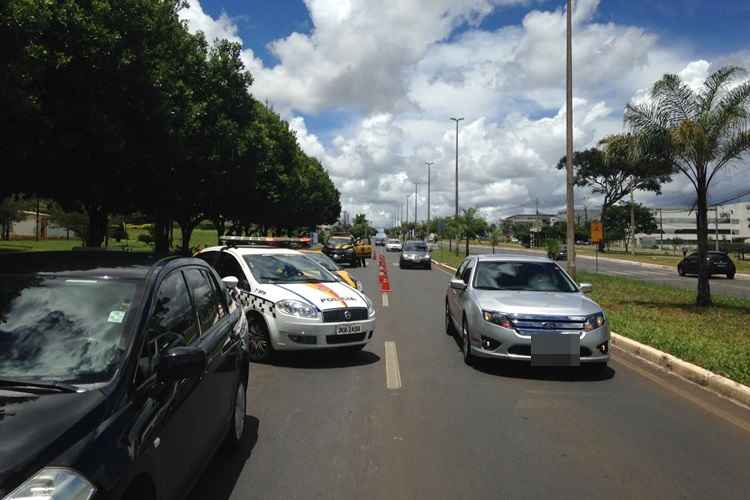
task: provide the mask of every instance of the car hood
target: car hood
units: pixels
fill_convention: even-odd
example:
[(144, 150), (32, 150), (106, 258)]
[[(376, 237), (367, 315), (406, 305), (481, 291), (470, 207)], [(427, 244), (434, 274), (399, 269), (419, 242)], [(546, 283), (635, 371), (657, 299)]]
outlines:
[(275, 284), (260, 285), (258, 291), (268, 300), (275, 302), (282, 300), (296, 300), (313, 305), (322, 310), (358, 307), (367, 307), (367, 302), (361, 293), (346, 285), (339, 282), (332, 282), (328, 283)]
[(543, 292), (474, 290), (478, 296), (478, 301), (482, 309), (497, 311), (507, 314), (552, 315), (586, 315), (600, 312), (601, 308), (592, 300), (581, 293)]
[(0, 470), (0, 497), (66, 451), (94, 429), (101, 419), (92, 415), (105, 399), (103, 393), (98, 390), (76, 393), (37, 394), (23, 391), (0, 388)]

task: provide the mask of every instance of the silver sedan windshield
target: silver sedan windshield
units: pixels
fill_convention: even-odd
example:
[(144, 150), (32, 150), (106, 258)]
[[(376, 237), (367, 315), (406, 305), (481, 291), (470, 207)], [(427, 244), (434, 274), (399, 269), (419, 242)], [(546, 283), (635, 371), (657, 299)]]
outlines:
[(576, 286), (556, 264), (547, 262), (482, 261), (480, 261), (475, 272), (474, 285), (475, 289), (490, 290), (556, 292), (574, 293), (578, 291)]

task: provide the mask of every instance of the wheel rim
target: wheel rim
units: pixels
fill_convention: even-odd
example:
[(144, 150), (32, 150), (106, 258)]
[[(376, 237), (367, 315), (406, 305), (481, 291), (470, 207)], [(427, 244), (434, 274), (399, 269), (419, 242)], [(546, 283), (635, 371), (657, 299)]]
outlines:
[(469, 351), (470, 353), (469, 337), (468, 330), (464, 321), (463, 328), (463, 347), (464, 355), (465, 359), (469, 359), (470, 356)]
[(244, 433), (246, 406), (246, 394), (244, 384), (238, 384), (234, 413), (234, 420), (235, 438), (239, 441), (242, 437)]
[(248, 347), (251, 358), (255, 360), (264, 359), (270, 351), (270, 342), (269, 340), (256, 322), (250, 327), (249, 343)]
[(446, 303), (445, 312), (445, 326), (447, 331), (450, 331), (451, 323), (450, 315), (449, 314), (448, 306)]

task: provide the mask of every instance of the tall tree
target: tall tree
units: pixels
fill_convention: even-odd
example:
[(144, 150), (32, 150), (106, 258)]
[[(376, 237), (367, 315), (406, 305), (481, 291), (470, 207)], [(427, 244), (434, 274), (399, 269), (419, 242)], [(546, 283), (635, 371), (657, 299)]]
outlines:
[[(612, 229), (608, 232), (607, 237), (612, 241), (616, 240), (625, 242), (625, 250), (628, 251), (630, 241), (635, 234), (644, 233), (653, 233), (658, 231), (658, 225), (651, 210), (638, 203), (632, 205), (628, 202), (613, 206), (607, 213), (607, 217), (601, 222)], [(635, 228), (631, 224), (631, 208), (634, 214)]]
[(475, 237), (486, 229), (488, 223), (481, 216), (476, 208), (463, 209), (463, 213), (459, 218), (459, 222), (462, 234), (465, 240), (465, 255), (469, 256), (469, 240)]
[(737, 67), (723, 67), (709, 76), (699, 90), (694, 90), (680, 79), (678, 75), (666, 74), (651, 88), (650, 101), (639, 104), (628, 104), (625, 113), (625, 122), (638, 137), (641, 149), (650, 155), (657, 155), (669, 161), (675, 170), (683, 174), (693, 186), (696, 196), (696, 214), (699, 261), (698, 269), (699, 275), (696, 302), (698, 306), (707, 306), (711, 304), (709, 277), (710, 268), (706, 264), (708, 248), (708, 196), (711, 183), (718, 173), (750, 151), (750, 81), (737, 82), (745, 71)]
[[(600, 220), (606, 219), (607, 210), (635, 191), (647, 191), (661, 194), (661, 185), (670, 181), (673, 170), (672, 164), (659, 155), (637, 148), (637, 140), (632, 134), (620, 134), (607, 137), (599, 142), (600, 148), (594, 148), (574, 153), (573, 158), (575, 186), (589, 187), (593, 193), (603, 195)], [(557, 165), (557, 169), (565, 169), (566, 158), (564, 156)]]

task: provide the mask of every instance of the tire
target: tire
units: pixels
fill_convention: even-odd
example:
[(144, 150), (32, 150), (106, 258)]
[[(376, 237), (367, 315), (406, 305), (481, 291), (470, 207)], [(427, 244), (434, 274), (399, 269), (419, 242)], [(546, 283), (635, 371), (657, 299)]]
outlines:
[(239, 447), (245, 434), (246, 424), (246, 418), (247, 400), (246, 393), (247, 387), (241, 373), (239, 379), (233, 400), (232, 415), (228, 433), (225, 440), (225, 450), (232, 451)]
[(147, 480), (143, 478), (136, 479), (135, 483), (130, 485), (122, 497), (122, 500), (155, 500), (156, 496), (153, 485)]
[(426, 267), (427, 270), (431, 270), (432, 269), (432, 265), (430, 262)]
[(735, 278), (735, 273), (728, 273), (727, 276), (728, 280), (729, 278), (730, 280)]
[(450, 316), (447, 300), (446, 299), (445, 310), (445, 328), (447, 336), (455, 336), (456, 332), (455, 327)]
[(684, 269), (680, 266), (678, 266), (678, 274), (681, 276), (685, 276), (685, 274)]
[(603, 362), (589, 363), (584, 365), (583, 368), (588, 372), (594, 375), (600, 375), (606, 372), (608, 367), (608, 361)]
[(249, 319), (249, 327), (248, 350), (249, 359), (253, 362), (265, 362), (271, 359), (273, 355), (273, 348), (266, 324), (262, 319), (258, 318)]
[(341, 350), (349, 352), (359, 352), (363, 350), (365, 348), (366, 344), (361, 344), (363, 345), (350, 346), (346, 346), (341, 348)]
[(475, 359), (471, 351), (470, 338), (467, 323), (465, 317), (462, 323), (462, 344), (465, 364), (469, 366), (473, 366)]

